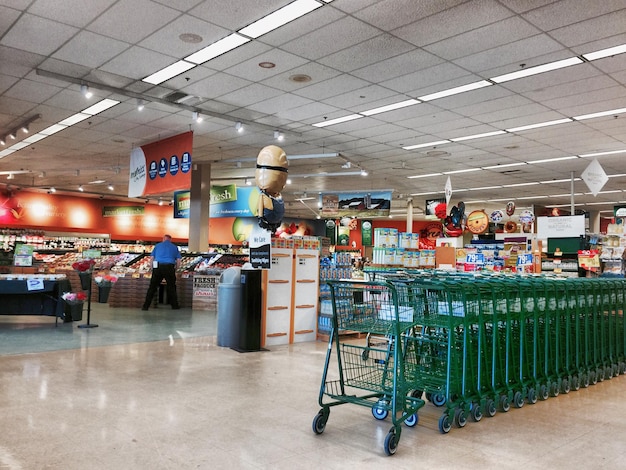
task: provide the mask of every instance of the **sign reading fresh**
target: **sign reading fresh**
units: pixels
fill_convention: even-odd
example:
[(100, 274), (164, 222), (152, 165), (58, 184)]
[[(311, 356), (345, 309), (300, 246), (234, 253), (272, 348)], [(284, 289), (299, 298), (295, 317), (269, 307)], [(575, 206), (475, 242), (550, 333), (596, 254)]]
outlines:
[(256, 211), (258, 206), (259, 190), (255, 187), (239, 187), (232, 185), (211, 186), (210, 191), (210, 198), (209, 215), (211, 218), (222, 217), (256, 217)]

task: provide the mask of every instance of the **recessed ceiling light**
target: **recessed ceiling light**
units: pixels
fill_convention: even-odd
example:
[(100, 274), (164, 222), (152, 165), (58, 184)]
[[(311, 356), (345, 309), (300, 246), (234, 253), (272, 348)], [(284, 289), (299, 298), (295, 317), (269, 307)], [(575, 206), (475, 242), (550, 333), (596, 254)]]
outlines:
[(275, 67), (275, 63), (265, 61), (258, 63), (259, 67), (268, 69), (273, 68)]
[(203, 38), (200, 35), (192, 33), (184, 33), (179, 35), (179, 39), (183, 42), (187, 43), (196, 44), (202, 42)]
[(297, 74), (289, 76), (289, 80), (298, 83), (302, 83), (311, 81), (312, 79), (309, 75), (303, 74)]

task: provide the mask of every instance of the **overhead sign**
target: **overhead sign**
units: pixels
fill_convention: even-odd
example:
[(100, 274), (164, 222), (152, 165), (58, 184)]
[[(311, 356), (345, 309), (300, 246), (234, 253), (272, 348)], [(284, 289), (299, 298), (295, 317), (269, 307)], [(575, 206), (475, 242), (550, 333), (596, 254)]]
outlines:
[(546, 217), (537, 217), (537, 237), (540, 239), (556, 238), (577, 237), (585, 235), (585, 215), (578, 215), (576, 216)]
[(105, 217), (131, 216), (143, 216), (145, 212), (144, 206), (102, 206), (102, 216)]
[(322, 194), (322, 204), (321, 215), (326, 218), (347, 216), (354, 217), (388, 216), (391, 205), (392, 191), (381, 191), (375, 192), (329, 193)]
[(600, 164), (597, 159), (594, 159), (586, 168), (581, 175), (582, 180), (584, 181), (593, 195), (596, 196), (601, 190), (604, 186), (608, 180), (608, 177)]
[(220, 217), (255, 217), (257, 211), (259, 196), (259, 189), (251, 186), (239, 187), (233, 184), (224, 186), (212, 186), (210, 189), (210, 198), (209, 215), (211, 218)]
[(135, 148), (131, 152), (128, 197), (141, 197), (146, 195), (159, 194), (170, 191), (189, 188), (191, 184), (191, 167), (192, 160), (191, 156), (193, 141), (193, 133), (191, 131)]
[(173, 208), (174, 206), (174, 211), (173, 218), (189, 218), (190, 205), (191, 195), (190, 191), (184, 190), (186, 191), (178, 191), (174, 192), (174, 201)]

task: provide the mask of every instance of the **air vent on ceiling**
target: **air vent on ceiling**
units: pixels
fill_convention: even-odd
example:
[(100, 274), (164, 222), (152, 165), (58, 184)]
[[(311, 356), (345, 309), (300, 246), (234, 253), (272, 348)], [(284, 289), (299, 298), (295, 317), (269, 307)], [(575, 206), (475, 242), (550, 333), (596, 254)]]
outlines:
[(164, 99), (173, 103), (181, 104), (186, 103), (190, 101), (195, 99), (195, 97), (182, 92), (176, 91), (178, 92), (173, 92), (165, 96)]

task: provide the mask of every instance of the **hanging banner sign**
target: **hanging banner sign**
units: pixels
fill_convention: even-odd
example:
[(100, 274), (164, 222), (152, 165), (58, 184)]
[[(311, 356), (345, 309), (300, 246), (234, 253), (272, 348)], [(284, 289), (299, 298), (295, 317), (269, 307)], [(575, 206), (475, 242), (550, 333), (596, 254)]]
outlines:
[(594, 159), (586, 168), (581, 175), (581, 177), (588, 187), (591, 192), (595, 197), (601, 190), (609, 179), (605, 172), (600, 164), (597, 159)]
[(174, 204), (173, 206), (174, 210), (173, 218), (189, 218), (190, 203), (191, 195), (190, 191), (184, 190), (186, 191), (177, 191), (173, 193)]
[(256, 217), (260, 193), (258, 188), (250, 186), (238, 187), (235, 184), (223, 186), (212, 186), (210, 190), (210, 198), (209, 215), (211, 218), (224, 217)]
[(373, 235), (372, 222), (368, 220), (364, 220), (361, 225), (362, 245), (365, 246), (373, 246)]
[(191, 131), (162, 140), (134, 148), (131, 152), (128, 197), (139, 197), (187, 188), (191, 185), (191, 167), (192, 160), (191, 156), (193, 141), (193, 133)]
[(322, 206), (321, 215), (324, 217), (344, 217), (342, 216), (358, 217), (388, 216), (391, 205), (392, 191), (379, 191), (377, 192), (363, 192), (326, 194), (322, 194)]

